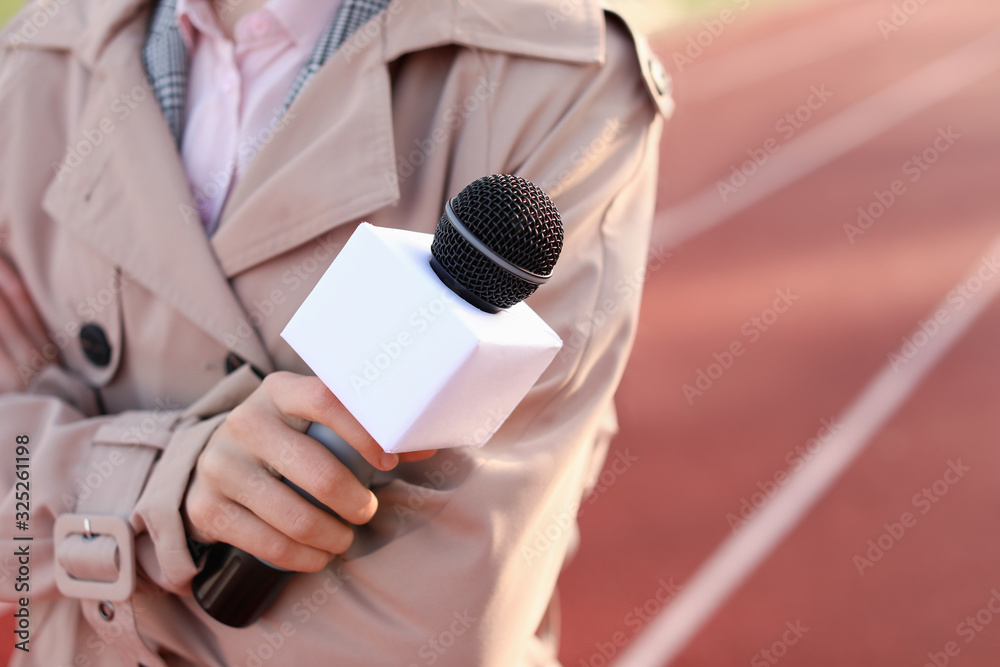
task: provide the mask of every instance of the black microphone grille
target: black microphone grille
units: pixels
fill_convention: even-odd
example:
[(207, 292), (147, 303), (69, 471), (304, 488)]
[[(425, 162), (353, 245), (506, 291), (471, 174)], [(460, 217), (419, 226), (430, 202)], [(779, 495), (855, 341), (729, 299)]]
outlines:
[(557, 209), (546, 193), (529, 181), (513, 175), (497, 174), (478, 179), (466, 187), (449, 202), (437, 226), (431, 250), (439, 274), (443, 271), (475, 298), (456, 289), (462, 296), (482, 309), (492, 312), (509, 307), (528, 297), (549, 278), (563, 246), (563, 226)]

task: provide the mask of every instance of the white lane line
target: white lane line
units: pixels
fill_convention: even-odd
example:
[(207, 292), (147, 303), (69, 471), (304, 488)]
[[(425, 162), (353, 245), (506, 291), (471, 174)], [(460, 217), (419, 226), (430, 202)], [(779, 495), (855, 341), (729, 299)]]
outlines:
[(969, 85), (995, 72), (1000, 66), (1000, 30), (994, 30), (979, 39), (948, 54), (864, 100), (857, 102), (821, 124), (804, 132), (778, 149), (738, 192), (730, 194), (724, 202), (715, 183), (657, 215), (652, 239), (654, 246), (676, 246), (720, 223), (848, 153), (895, 126), (959, 92)]
[[(959, 285), (967, 286), (970, 297), (951, 301), (946, 296), (923, 322), (932, 319), (943, 308), (950, 316), (933, 336), (916, 337), (919, 328), (909, 337), (910, 342), (928, 340), (905, 364), (893, 357), (873, 379), (839, 420), (843, 427), (807, 464), (791, 474), (787, 482), (758, 511), (740, 531), (728, 537), (694, 575), (673, 601), (622, 654), (614, 667), (654, 667), (669, 664), (682, 650), (693, 636), (797, 524), (911, 395), (946, 353), (960, 340), (1000, 291), (1000, 277), (996, 268), (1000, 247), (998, 236)], [(902, 346), (896, 353), (903, 359), (907, 359)]]
[[(803, 67), (880, 39), (881, 35), (876, 25), (877, 19), (885, 14), (885, 9), (877, 4), (864, 4), (849, 8), (829, 18), (792, 29), (776, 36), (751, 44), (722, 56), (692, 66), (689, 71), (678, 75), (677, 88), (685, 87), (684, 100), (702, 102), (739, 90), (787, 71)], [(671, 53), (667, 59), (673, 60)]]

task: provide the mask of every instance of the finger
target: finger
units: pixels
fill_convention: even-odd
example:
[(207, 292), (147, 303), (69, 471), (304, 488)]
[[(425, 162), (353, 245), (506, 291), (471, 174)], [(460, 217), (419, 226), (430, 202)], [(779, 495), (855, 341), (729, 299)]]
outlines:
[(373, 466), (382, 470), (390, 470), (398, 464), (399, 456), (385, 452), (357, 420), (317, 377), (278, 372), (267, 375), (262, 388), (270, 397), (273, 404), (285, 418), (286, 422), (297, 431), (304, 432), (310, 422), (319, 422), (332, 429), (360, 453)]
[(401, 462), (406, 463), (418, 462), (426, 460), (434, 456), (439, 450), (436, 449), (432, 450), (426, 450), (402, 453), (399, 456)]
[(296, 542), (261, 519), (248, 509), (225, 498), (217, 497), (207, 501), (192, 501), (186, 509), (190, 520), (201, 527), (200, 531), (205, 542), (225, 542), (281, 568), (302, 572), (313, 572), (321, 570), (332, 560), (333, 554)]
[[(250, 486), (258, 489), (265, 485), (273, 489), (280, 486), (280, 497), (294, 497), (301, 500), (297, 493), (268, 475), (268, 480), (259, 478), (263, 465), (269, 466), (307, 492), (347, 521), (358, 524), (367, 523), (377, 510), (377, 499), (333, 454), (313, 439), (295, 430), (277, 416), (266, 418), (256, 406), (253, 410), (239, 408), (231, 413), (227, 421), (227, 434), (244, 447), (247, 454), (259, 461), (252, 468), (216, 448), (206, 451), (199, 463), (205, 474), (215, 479), (220, 488), (225, 488), (234, 498), (239, 491)], [(239, 480), (234, 487), (232, 479)]]
[(313, 505), (284, 483), (266, 474), (271, 480), (259, 494), (246, 494), (239, 497), (238, 501), (267, 523), (297, 543), (309, 546), (328, 553), (337, 554), (345, 552), (353, 541), (353, 529), (323, 510)]
[[(203, 481), (210, 483), (217, 493), (236, 502), (249, 510), (273, 527), (297, 542), (331, 553), (344, 553), (353, 541), (353, 530), (329, 514), (313, 505), (284, 483), (265, 471), (257, 462), (242, 458), (227, 461), (221, 474), (215, 461), (224, 457), (209, 453), (198, 462), (203, 468), (200, 472)], [(368, 490), (361, 488), (365, 493), (371, 495)]]
[(5, 295), (0, 294), (0, 340), (15, 364), (27, 368), (33, 368), (32, 363), (36, 358), (41, 358), (40, 353), (34, 343), (29, 337), (13, 310)]
[(47, 331), (23, 282), (17, 274), (12, 265), (0, 255), (0, 289), (7, 298), (14, 312), (36, 348), (42, 349), (48, 341)]

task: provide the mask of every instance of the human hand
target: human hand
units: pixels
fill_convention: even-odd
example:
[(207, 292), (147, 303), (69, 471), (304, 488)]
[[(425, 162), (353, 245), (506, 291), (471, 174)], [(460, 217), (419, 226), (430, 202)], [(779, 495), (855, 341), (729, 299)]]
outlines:
[[(310, 422), (319, 422), (332, 428), (376, 468), (389, 471), (402, 458), (384, 451), (318, 378), (277, 371), (267, 376), (256, 391), (231, 412), (209, 440), (196, 465), (183, 505), (187, 534), (199, 542), (223, 541), (281, 568), (297, 571), (319, 571), (335, 556), (346, 551), (354, 538), (351, 527), (305, 500), (275, 475), (281, 475), (302, 488), (349, 523), (362, 524), (371, 519), (377, 508), (377, 500), (334, 455), (304, 433)], [(434, 452), (421, 452), (401, 457), (405, 460), (421, 460)]]
[[(23, 282), (7, 259), (0, 255), (0, 392), (21, 391), (25, 389), (29, 380), (48, 365), (58, 360), (58, 352), (45, 356), (39, 351), (47, 348), (48, 337), (45, 327)], [(53, 344), (48, 346), (54, 350)]]

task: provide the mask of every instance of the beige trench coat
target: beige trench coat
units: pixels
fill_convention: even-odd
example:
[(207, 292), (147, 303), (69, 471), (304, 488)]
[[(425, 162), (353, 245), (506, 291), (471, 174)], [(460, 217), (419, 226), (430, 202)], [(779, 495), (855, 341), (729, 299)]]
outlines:
[[(562, 563), (573, 543), (578, 504), (602, 463), (615, 423), (612, 399), (634, 337), (655, 195), (658, 137), (670, 104), (665, 72), (620, 20), (591, 0), (399, 0), (346, 43), (305, 88), (259, 149), (226, 205), (218, 231), (209, 241), (195, 218), (182, 163), (139, 60), (150, 7), (140, 0), (55, 0), (30, 6), (4, 28), (0, 80), (0, 249), (18, 268), (38, 308), (62, 363), (33, 376), (28, 392), (0, 396), (3, 501), (0, 517), (0, 590), (7, 601), (29, 596), (30, 652), (15, 651), (15, 665), (122, 665), (132, 627), (170, 665), (557, 665), (552, 646), (540, 639)], [(567, 240), (553, 280), (528, 301), (567, 345), (512, 416), (484, 448), (443, 450), (426, 462), (402, 465), (377, 491), (381, 508), (347, 555), (318, 574), (299, 574), (260, 622), (244, 630), (225, 627), (208, 618), (191, 599), (192, 562), (178, 509), (197, 455), (216, 425), (259, 383), (247, 364), (231, 373), (230, 352), (261, 370), (310, 371), (278, 334), (359, 222), (432, 232), (446, 199), (477, 177), (492, 173), (516, 173), (546, 188), (562, 212)], [(123, 568), (124, 538), (111, 537), (111, 552), (84, 553), (80, 534), (55, 543), (53, 523), (85, 502), (89, 514), (122, 517), (133, 533), (137, 580), (131, 600), (101, 614), (100, 601), (62, 596), (55, 586), (56, 559), (75, 573)], [(17, 434), (29, 436), (30, 527), (15, 531), (14, 446)], [(16, 556), (30, 534), (30, 592), (15, 592)]]

